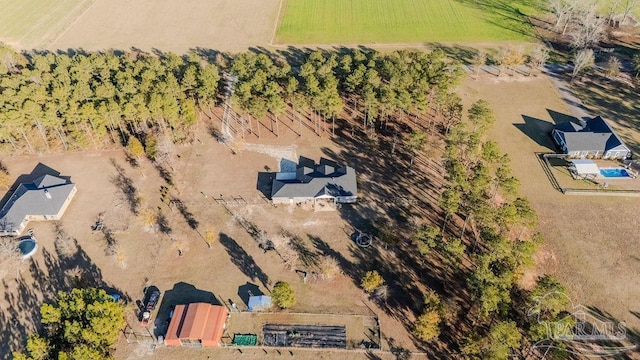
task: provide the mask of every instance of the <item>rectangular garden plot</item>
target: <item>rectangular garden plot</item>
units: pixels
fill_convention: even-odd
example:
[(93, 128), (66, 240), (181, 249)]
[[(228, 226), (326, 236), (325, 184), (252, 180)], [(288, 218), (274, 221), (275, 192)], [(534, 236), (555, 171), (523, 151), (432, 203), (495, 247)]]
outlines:
[(265, 346), (286, 347), (323, 348), (346, 348), (346, 326), (315, 325), (265, 324), (263, 328), (263, 343)]

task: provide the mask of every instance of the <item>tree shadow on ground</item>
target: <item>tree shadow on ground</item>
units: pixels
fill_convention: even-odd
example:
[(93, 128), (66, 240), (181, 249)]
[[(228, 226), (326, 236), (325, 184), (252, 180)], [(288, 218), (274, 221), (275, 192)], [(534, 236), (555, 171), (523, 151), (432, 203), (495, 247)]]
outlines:
[(270, 281), (268, 275), (259, 267), (251, 255), (248, 254), (234, 239), (223, 233), (219, 234), (220, 241), (229, 255), (232, 263), (247, 276), (253, 280), (257, 280), (261, 282), (262, 286), (269, 290)]
[(467, 0), (455, 0), (460, 3), (483, 11), (483, 17), (486, 22), (509, 31), (527, 36), (533, 38), (537, 36), (534, 28), (527, 19), (527, 16), (520, 10), (520, 6), (524, 6), (530, 8), (539, 9), (540, 5), (535, 1), (531, 0), (520, 0), (516, 1), (504, 0), (485, 0), (481, 1)]
[[(406, 120), (402, 121), (379, 121), (368, 136), (363, 130), (341, 132), (332, 139), (341, 148), (339, 152), (323, 147), (323, 155), (339, 163), (355, 168), (358, 175), (358, 202), (354, 204), (343, 204), (339, 210), (342, 217), (349, 225), (344, 231), (349, 235), (356, 229), (372, 234), (375, 244), (365, 250), (353, 243), (348, 246), (349, 256), (335, 251), (331, 242), (308, 235), (321, 254), (334, 257), (345, 274), (358, 286), (366, 270), (377, 270), (386, 281), (389, 296), (371, 296), (381, 311), (395, 318), (411, 335), (414, 319), (423, 312), (424, 290), (432, 289), (445, 299), (460, 307), (471, 297), (466, 285), (466, 266), (462, 264), (451, 264), (440, 254), (420, 255), (411, 237), (419, 223), (441, 226), (444, 215), (438, 204), (442, 186), (445, 182), (441, 160), (422, 154), (411, 163), (411, 154), (404, 149), (401, 142), (392, 152), (396, 129), (401, 129), (401, 134), (418, 128), (433, 135), (428, 145), (436, 150), (441, 149), (443, 141), (442, 134), (435, 133), (432, 126), (424, 122), (415, 122), (408, 126)], [(446, 356), (448, 349), (454, 349), (469, 326), (464, 308), (454, 313), (457, 319), (451, 327), (452, 336), (441, 337), (439, 343), (427, 344), (410, 335), (414, 346), (435, 357)], [(463, 224), (452, 218), (447, 227), (444, 238), (458, 238)], [(396, 345), (400, 357), (407, 344)], [(393, 239), (386, 239), (390, 233)]]
[(461, 62), (465, 64), (472, 64), (474, 58), (478, 52), (478, 50), (468, 46), (454, 45), (446, 45), (435, 43), (437, 44), (432, 44), (435, 48), (440, 50), (444, 52), (448, 56)]
[(159, 176), (165, 181), (167, 185), (173, 185), (173, 177), (171, 171), (170, 171), (164, 166), (158, 162), (156, 161), (152, 161), (152, 163), (154, 167), (158, 172)]
[(638, 136), (632, 131), (619, 131), (629, 129), (637, 129), (640, 125), (640, 104), (637, 91), (633, 86), (616, 80), (612, 81), (602, 81), (602, 77), (596, 76), (589, 76), (580, 81), (576, 81), (570, 85), (573, 93), (589, 108), (595, 113), (601, 116), (616, 125), (619, 130), (618, 134), (626, 144), (631, 147), (634, 153), (640, 153), (640, 141)]
[(191, 229), (196, 230), (199, 226), (199, 222), (182, 201), (176, 198), (172, 198), (169, 203), (175, 207)]
[(306, 243), (309, 242), (296, 235), (291, 233), (284, 229), (281, 229), (282, 235), (289, 239), (289, 245), (293, 251), (295, 251), (298, 255), (299, 260), (301, 261), (302, 265), (308, 268), (312, 268), (318, 265), (320, 260), (319, 257), (321, 254), (308, 248)]
[(31, 284), (27, 284), (22, 278), (15, 279), (15, 287), (9, 286), (14, 280), (6, 281), (3, 280), (4, 292), (4, 298), (8, 305), (7, 308), (0, 311), (0, 324), (3, 324), (3, 330), (0, 334), (0, 354), (8, 355), (15, 351), (24, 347), (24, 342), (31, 333), (35, 333), (39, 330), (40, 316), (39, 308), (42, 302), (41, 298), (42, 294), (37, 291)]
[(111, 181), (122, 194), (124, 198), (129, 206), (129, 208), (135, 216), (138, 212), (140, 204), (140, 200), (137, 191), (137, 189), (134, 184), (132, 178), (128, 177), (123, 167), (118, 164), (113, 157), (110, 162), (116, 171), (116, 175), (111, 177)]
[(24, 342), (30, 334), (39, 330), (40, 313), (39, 309), (43, 302), (53, 302), (57, 297), (59, 291), (67, 292), (74, 288), (96, 287), (104, 290), (110, 294), (119, 294), (123, 302), (132, 301), (129, 295), (104, 280), (101, 271), (75, 239), (73, 239), (73, 251), (62, 253), (56, 247), (56, 253), (52, 253), (42, 246), (43, 260), (42, 264), (30, 258), (28, 270), (34, 280), (30, 283), (26, 283), (22, 278), (16, 279), (16, 288), (10, 288), (9, 282), (3, 282), (4, 288), (4, 296), (9, 306), (0, 312), (0, 323), (4, 324), (3, 331), (0, 335), (0, 354), (8, 354), (24, 347)]

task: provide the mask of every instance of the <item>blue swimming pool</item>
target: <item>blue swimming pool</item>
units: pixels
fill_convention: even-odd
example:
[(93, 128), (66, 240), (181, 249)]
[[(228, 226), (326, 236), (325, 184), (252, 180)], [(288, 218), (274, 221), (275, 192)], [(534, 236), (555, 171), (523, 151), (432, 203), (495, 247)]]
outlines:
[(629, 173), (623, 168), (600, 168), (599, 170), (601, 175), (604, 177), (609, 178), (620, 178), (631, 177)]
[(35, 239), (31, 238), (24, 238), (19, 242), (18, 247), (23, 258), (25, 259), (30, 257), (36, 252), (37, 248), (37, 243)]

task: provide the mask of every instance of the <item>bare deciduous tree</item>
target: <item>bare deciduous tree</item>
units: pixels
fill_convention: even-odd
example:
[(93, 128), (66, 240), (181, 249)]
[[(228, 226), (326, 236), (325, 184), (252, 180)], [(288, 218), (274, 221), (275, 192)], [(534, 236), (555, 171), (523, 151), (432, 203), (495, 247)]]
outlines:
[(127, 267), (127, 261), (128, 257), (126, 252), (121, 246), (117, 245), (114, 248), (114, 252), (113, 257), (116, 264), (118, 266), (124, 269)]
[(501, 47), (498, 51), (497, 55), (496, 53), (495, 61), (498, 66), (498, 77), (502, 75), (503, 72), (507, 66), (507, 62), (506, 61), (508, 54), (508, 49), (504, 48)]
[(574, 48), (581, 49), (590, 47), (604, 39), (606, 33), (606, 29), (605, 25), (606, 19), (600, 16), (597, 12), (597, 6), (593, 4), (580, 9), (580, 10), (577, 14), (577, 20), (570, 31), (571, 43)]
[(165, 163), (173, 172), (175, 167), (175, 160), (176, 150), (175, 145), (170, 136), (166, 134), (163, 134), (159, 136), (158, 135), (157, 154), (155, 159), (159, 163)]
[(594, 65), (594, 55), (593, 50), (589, 49), (584, 49), (577, 52), (574, 56), (573, 61), (574, 65), (571, 78), (572, 82), (578, 74), (591, 67)]
[(66, 233), (62, 226), (60, 222), (56, 222), (55, 227), (55, 238), (54, 245), (57, 252), (60, 256), (70, 256), (74, 254), (77, 250), (75, 242), (73, 238)]
[(11, 51), (7, 51), (3, 54), (2, 58), (2, 62), (1, 60), (2, 65), (6, 67), (7, 71), (10, 73), (16, 73), (19, 71), (18, 68), (18, 59), (17, 59), (15, 54)]
[(18, 240), (11, 238), (2, 238), (0, 241), (0, 280), (7, 278), (11, 274), (15, 271), (17, 275), (22, 266), (21, 255), (18, 246)]
[(562, 29), (562, 35), (565, 35), (567, 29), (573, 18), (575, 12), (579, 5), (581, 0), (548, 0), (548, 4), (551, 10), (556, 17), (556, 22), (554, 28), (558, 30)]
[(548, 48), (541, 46), (536, 46), (532, 52), (529, 58), (529, 64), (530, 68), (529, 77), (533, 72), (535, 70), (541, 70), (546, 63), (549, 57), (549, 52)]
[[(117, 201), (105, 212), (103, 222), (105, 227), (109, 229), (114, 232), (120, 232), (125, 231), (129, 228), (131, 219), (131, 212), (127, 210), (122, 199), (120, 199)], [(121, 197), (121, 192), (117, 192), (116, 195)]]
[(71, 280), (72, 284), (73, 288), (74, 287), (78, 286), (82, 279), (83, 275), (83, 271), (81, 267), (80, 266), (76, 266), (74, 267), (65, 271), (65, 275)]
[(475, 54), (473, 58), (473, 65), (476, 71), (476, 81), (479, 77), (479, 74), (481, 70), (482, 66), (486, 64), (487, 57), (487, 53), (482, 50), (480, 50)]
[(374, 290), (373, 297), (379, 301), (386, 303), (387, 300), (389, 296), (389, 289), (388, 285), (382, 285), (380, 286)]
[(640, 3), (640, 0), (625, 0), (624, 5), (623, 17), (621, 23), (621, 25), (625, 23), (627, 18), (632, 11), (637, 8), (639, 3)]
[(283, 261), (286, 268), (290, 270), (295, 270), (298, 263), (299, 258), (299, 254), (292, 246), (290, 237), (280, 234), (272, 237), (271, 241), (276, 251)]
[(138, 215), (144, 227), (145, 231), (149, 232), (154, 233), (159, 229), (158, 220), (158, 212), (150, 208), (146, 208), (141, 210)]
[(182, 238), (178, 238), (180, 239), (172, 239), (172, 244), (173, 248), (177, 250), (179, 255), (180, 257), (181, 255), (189, 250), (189, 246), (188, 241)]
[(319, 265), (319, 270), (321, 278), (324, 280), (330, 281), (331, 280), (340, 273), (340, 268), (338, 262), (334, 257), (328, 256), (324, 256), (321, 261)]
[(1, 163), (0, 164), (0, 188), (7, 190), (10, 188), (11, 184), (11, 178), (8, 171), (5, 166)]
[(611, 26), (611, 24), (616, 13), (620, 5), (621, 0), (611, 0), (611, 5), (608, 12), (608, 22)]

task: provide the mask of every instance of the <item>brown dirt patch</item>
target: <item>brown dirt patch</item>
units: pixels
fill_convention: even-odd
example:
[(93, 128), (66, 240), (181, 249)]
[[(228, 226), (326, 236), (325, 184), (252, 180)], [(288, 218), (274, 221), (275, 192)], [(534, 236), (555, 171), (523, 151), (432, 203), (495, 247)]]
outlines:
[(260, 1), (242, 0), (194, 0), (190, 1), (170, 0), (160, 2), (151, 0), (136, 1), (118, 0), (96, 0), (94, 4), (57, 39), (48, 47), (53, 50), (65, 50), (69, 48), (89, 50), (119, 49), (126, 50), (134, 48), (150, 51), (154, 49), (182, 53), (194, 48), (214, 49), (218, 51), (240, 51), (252, 46), (265, 46), (270, 42), (275, 26), (278, 10), (279, 0), (264, 0)]
[[(127, 162), (122, 151), (71, 152), (36, 156), (21, 156), (2, 158), (12, 176), (30, 172), (39, 161), (69, 177), (77, 184), (78, 192), (61, 222), (66, 233), (77, 241), (76, 253), (66, 257), (56, 253), (53, 223), (31, 223), (41, 247), (20, 280), (6, 281), (4, 299), (0, 300), (0, 321), (9, 326), (1, 342), (3, 353), (22, 348), (27, 335), (38, 323), (38, 308), (42, 302), (52, 299), (56, 291), (68, 289), (75, 285), (94, 285), (118, 291), (134, 302), (141, 299), (143, 287), (151, 285), (157, 286), (166, 298), (176, 299), (177, 287), (189, 288), (181, 295), (195, 298), (203, 296), (225, 302), (230, 299), (240, 305), (239, 286), (251, 283), (267, 294), (273, 283), (279, 280), (291, 282), (298, 301), (291, 311), (336, 314), (350, 314), (364, 308), (365, 301), (380, 318), (385, 348), (389, 349), (390, 341), (397, 348), (417, 349), (407, 328), (413, 318), (413, 308), (402, 308), (389, 312), (373, 304), (358, 286), (360, 272), (372, 266), (398, 267), (401, 262), (395, 254), (379, 245), (364, 251), (353, 244), (349, 237), (353, 221), (364, 215), (360, 207), (344, 207), (339, 211), (315, 211), (286, 206), (274, 207), (265, 201), (257, 188), (257, 174), (265, 168), (278, 169), (278, 160), (267, 151), (240, 150), (234, 156), (227, 146), (204, 134), (195, 145), (178, 147), (173, 181), (177, 186), (169, 191), (170, 197), (181, 200), (183, 209), (171, 208), (161, 201), (161, 186), (166, 185), (150, 162), (143, 159), (136, 168)], [(344, 272), (330, 282), (303, 282), (299, 274), (285, 268), (280, 258), (273, 252), (264, 253), (246, 229), (235, 220), (232, 213), (273, 236), (284, 229), (300, 238), (298, 250), (308, 257), (308, 263), (301, 261), (296, 268), (310, 271), (314, 269), (313, 261), (326, 253), (337, 257)], [(262, 139), (244, 140), (281, 148), (294, 144), (297, 154), (316, 159), (323, 155), (340, 159), (341, 148), (327, 136), (319, 137), (306, 130), (301, 138), (290, 131), (275, 139), (265, 128)], [(170, 232), (150, 231), (143, 221), (129, 212), (130, 202), (114, 183), (119, 171), (133, 185), (140, 209), (159, 209)], [(368, 356), (363, 353), (327, 355), (300, 350), (311, 358), (356, 359)], [(91, 227), (101, 213), (105, 213), (105, 226), (113, 229), (109, 239), (99, 232), (92, 232)], [(141, 347), (120, 343), (117, 358), (122, 359), (138, 356)], [(209, 248), (201, 236), (210, 227), (221, 238)], [(105, 254), (109, 241), (114, 242), (123, 261)], [(161, 303), (155, 317), (161, 328), (168, 307)], [(226, 199), (243, 198), (239, 204), (229, 200), (226, 208), (214, 201), (221, 195)], [(168, 359), (184, 352), (168, 349), (157, 355)], [(232, 351), (221, 349), (213, 351), (223, 357), (234, 358)], [(404, 268), (396, 270), (414, 281), (417, 275)], [(81, 275), (75, 280), (67, 274), (78, 265)], [(419, 299), (420, 288), (403, 281)], [(135, 323), (135, 307), (131, 306), (128, 312), (130, 322)], [(371, 199), (376, 195), (365, 187), (363, 197)], [(396, 271), (389, 269), (385, 272), (390, 276)], [(188, 225), (196, 223), (197, 232)], [(120, 222), (118, 229), (112, 222)], [(363, 178), (368, 175), (363, 167)], [(205, 128), (197, 133), (206, 134)]]

